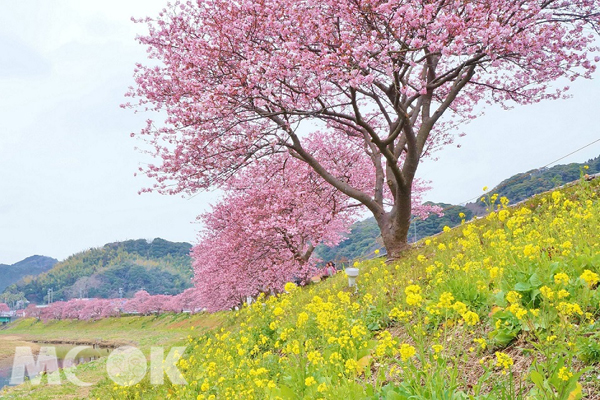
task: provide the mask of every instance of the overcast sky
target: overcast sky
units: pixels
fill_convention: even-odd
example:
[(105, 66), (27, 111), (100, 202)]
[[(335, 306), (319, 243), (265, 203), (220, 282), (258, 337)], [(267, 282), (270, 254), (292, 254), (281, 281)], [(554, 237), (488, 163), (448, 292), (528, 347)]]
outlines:
[[(145, 60), (145, 49), (134, 41), (136, 33), (143, 33), (144, 26), (130, 22), (130, 17), (154, 16), (166, 2), (157, 0), (83, 1), (0, 0), (0, 263), (11, 264), (36, 253), (62, 259), (71, 254), (117, 240), (160, 237), (174, 241), (194, 241), (199, 226), (192, 221), (216, 198), (216, 194), (200, 194), (190, 199), (154, 194), (137, 195), (138, 190), (150, 184), (145, 178), (133, 176), (140, 163), (148, 160), (134, 149), (137, 142), (128, 135), (141, 127), (143, 118), (119, 107), (125, 100), (123, 95), (131, 83), (134, 62)], [(434, 188), (428, 195), (429, 200), (458, 203), (479, 195), (483, 186), (493, 186), (513, 174), (542, 166), (600, 137), (597, 120), (600, 109), (600, 83), (596, 80), (573, 83), (573, 99), (539, 104), (508, 111), (488, 109), (485, 115), (465, 128), (466, 136), (460, 140), (462, 148), (450, 148), (440, 153), (440, 160), (422, 165), (419, 175), (431, 181)], [(561, 162), (583, 161), (600, 154), (600, 142)]]

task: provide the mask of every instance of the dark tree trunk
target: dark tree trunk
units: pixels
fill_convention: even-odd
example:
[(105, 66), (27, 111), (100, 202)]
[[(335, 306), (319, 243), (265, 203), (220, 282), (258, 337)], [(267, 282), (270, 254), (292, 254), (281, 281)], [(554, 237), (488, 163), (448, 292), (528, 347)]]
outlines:
[(375, 216), (379, 226), (386, 251), (389, 259), (394, 260), (400, 258), (403, 252), (409, 248), (408, 239), (411, 218), (412, 214), (411, 209), (411, 191), (406, 191), (398, 196), (395, 206), (388, 212)]

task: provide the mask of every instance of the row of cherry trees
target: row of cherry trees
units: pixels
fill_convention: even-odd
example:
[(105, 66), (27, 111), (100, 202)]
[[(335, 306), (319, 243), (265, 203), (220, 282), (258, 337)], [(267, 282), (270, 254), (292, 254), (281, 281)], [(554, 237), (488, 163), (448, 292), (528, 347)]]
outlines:
[[(268, 158), (254, 162), (239, 173), (229, 178), (224, 186), (225, 194), (221, 201), (200, 217), (204, 227), (199, 244), (193, 248), (195, 279), (200, 302), (210, 311), (230, 308), (262, 292), (273, 293), (281, 291), (287, 281), (305, 282), (319, 273), (314, 266), (319, 261), (313, 254), (316, 246), (321, 243), (331, 246), (338, 244), (349, 230), (350, 226), (360, 215), (362, 205), (331, 186), (309, 166), (286, 151), (280, 151)], [(307, 138), (309, 148), (325, 160), (329, 170), (340, 180), (368, 191), (372, 171), (365, 168), (365, 155), (358, 145), (337, 140), (324, 132)], [(413, 213), (423, 217), (432, 211), (439, 212), (439, 207), (421, 205), (420, 196), (428, 187), (416, 181), (414, 190), (415, 198)], [(344, 153), (344, 158), (335, 157), (335, 153)], [(383, 194), (389, 198), (389, 190)]]
[(46, 307), (40, 308), (33, 304), (29, 305), (25, 310), (25, 316), (38, 318), (44, 321), (68, 319), (89, 320), (94, 320), (111, 317), (117, 317), (124, 313), (126, 314), (137, 313), (143, 315), (167, 313), (167, 312), (180, 313), (184, 311), (197, 312), (202, 310), (195, 288), (191, 288), (178, 295), (173, 296), (167, 295), (151, 295), (143, 290), (137, 292), (133, 298), (127, 299), (122, 298), (114, 299), (77, 299), (55, 302)]

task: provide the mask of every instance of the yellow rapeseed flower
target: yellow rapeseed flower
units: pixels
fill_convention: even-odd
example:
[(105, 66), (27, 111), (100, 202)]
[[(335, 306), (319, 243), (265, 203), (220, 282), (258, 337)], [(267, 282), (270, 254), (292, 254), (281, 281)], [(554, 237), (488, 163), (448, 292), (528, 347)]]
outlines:
[(306, 312), (302, 312), (298, 314), (296, 326), (300, 328), (301, 327), (308, 321), (309, 317), (307, 313)]
[(441, 308), (451, 308), (452, 304), (454, 300), (454, 296), (449, 292), (443, 292), (440, 296), (439, 302), (438, 303), (438, 307)]
[(567, 274), (560, 272), (562, 273), (558, 273), (554, 276), (554, 280), (556, 284), (568, 284), (569, 280), (569, 276)]
[(566, 367), (561, 367), (558, 373), (558, 378), (564, 381), (568, 381), (573, 375), (573, 373), (569, 371), (570, 370)]
[(356, 360), (352, 359), (348, 359), (345, 363), (345, 368), (348, 373), (353, 373), (357, 371), (358, 369), (358, 364)]
[(305, 379), (305, 384), (308, 388), (309, 387), (313, 385), (316, 384), (316, 381), (314, 377), (310, 376)]
[(469, 311), (465, 313), (462, 316), (466, 324), (471, 326), (476, 325), (479, 321), (480, 320), (478, 315), (475, 312)]
[(485, 339), (483, 338), (476, 338), (472, 341), (479, 344), (481, 349), (486, 349), (487, 345), (487, 343)]
[(403, 343), (400, 348), (400, 354), (402, 361), (406, 361), (413, 357), (416, 353), (416, 351), (414, 347), (408, 344), (404, 343)]
[(291, 282), (287, 282), (284, 287), (284, 290), (289, 293), (293, 292), (297, 287), (297, 286), (295, 283)]
[(586, 269), (579, 278), (585, 281), (590, 288), (599, 283), (599, 275), (596, 273)]
[(416, 306), (420, 305), (423, 299), (421, 295), (420, 296), (421, 290), (420, 286), (416, 285), (410, 285), (405, 288), (406, 300), (407, 304), (409, 305)]
[(518, 292), (514, 291), (511, 291), (507, 293), (506, 298), (507, 301), (512, 304), (519, 303), (522, 296)]
[(507, 374), (506, 373), (511, 367), (514, 363), (513, 359), (508, 355), (505, 353), (501, 352), (497, 352), (495, 353), (496, 357), (496, 363), (495, 361), (496, 366), (504, 368), (503, 369), (503, 374)]
[(543, 296), (549, 300), (553, 300), (554, 298), (555, 293), (550, 288), (546, 286), (543, 286), (539, 289)]

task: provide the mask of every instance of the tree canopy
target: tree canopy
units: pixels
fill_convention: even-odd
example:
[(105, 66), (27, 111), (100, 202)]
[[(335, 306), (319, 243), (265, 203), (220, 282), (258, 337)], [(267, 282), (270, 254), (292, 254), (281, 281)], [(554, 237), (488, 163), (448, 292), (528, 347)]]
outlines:
[[(220, 184), (251, 163), (284, 150), (306, 163), (330, 185), (369, 208), (377, 221), (388, 253), (396, 257), (406, 246), (412, 204), (411, 189), (420, 160), (455, 140), (457, 123), (476, 117), (475, 105), (485, 102), (507, 106), (560, 98), (568, 88), (555, 88), (551, 84), (560, 79), (590, 78), (598, 61), (596, 42), (600, 6), (596, 0), (489, 0), (474, 2), (439, 0), (318, 0), (297, 1), (283, 0), (248, 1), (209, 0), (198, 2), (175, 3), (155, 18), (146, 18), (150, 33), (138, 39), (157, 63), (136, 66), (136, 86), (128, 93), (137, 100), (137, 109), (165, 112), (165, 124), (156, 125), (151, 119), (140, 135), (147, 138), (161, 162), (146, 169), (148, 175), (157, 179), (155, 189), (169, 193), (193, 192)], [(371, 171), (372, 180), (367, 191), (339, 179), (307, 144), (306, 131), (318, 136), (329, 135), (366, 154), (364, 169)], [(337, 154), (335, 160), (343, 160), (345, 154)]]

